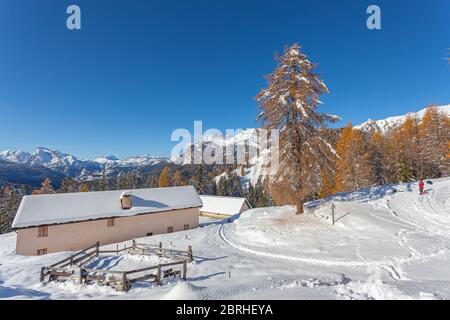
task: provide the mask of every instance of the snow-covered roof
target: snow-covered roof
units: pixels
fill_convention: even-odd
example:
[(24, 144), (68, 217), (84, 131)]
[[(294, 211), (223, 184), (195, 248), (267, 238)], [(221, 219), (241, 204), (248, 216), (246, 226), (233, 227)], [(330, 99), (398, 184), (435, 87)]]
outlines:
[(13, 228), (22, 228), (34, 226), (91, 220), (103, 218), (133, 216), (138, 214), (153, 213), (170, 210), (201, 207), (202, 202), (193, 186), (125, 190), (132, 194), (132, 208), (128, 209), (122, 209), (120, 200), (124, 190), (93, 192), (86, 192), (55, 194), (33, 195), (24, 197), (21, 203), (16, 216), (12, 225)]
[(203, 207), (199, 209), (201, 211), (213, 213), (222, 214), (232, 215), (240, 213), (243, 206), (246, 203), (249, 209), (252, 208), (250, 204), (246, 198), (234, 197), (217, 196), (213, 196), (201, 195), (200, 198), (203, 203)]

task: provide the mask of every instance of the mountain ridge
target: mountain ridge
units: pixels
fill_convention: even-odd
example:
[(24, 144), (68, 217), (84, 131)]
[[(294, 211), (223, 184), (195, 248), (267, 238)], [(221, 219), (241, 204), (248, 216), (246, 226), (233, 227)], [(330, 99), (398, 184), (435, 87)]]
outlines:
[(121, 171), (126, 171), (144, 167), (156, 165), (168, 161), (167, 158), (148, 155), (127, 158), (120, 160), (113, 156), (100, 157), (93, 160), (79, 158), (71, 154), (64, 153), (58, 150), (42, 147), (38, 147), (31, 153), (18, 150), (16, 151), (7, 150), (0, 152), (0, 159), (12, 163), (26, 165), (32, 167), (42, 166), (54, 171), (61, 173), (69, 177), (81, 180), (91, 180), (100, 177), (104, 170), (107, 175), (112, 175), (116, 172)]
[[(428, 108), (424, 108), (420, 110), (415, 112), (409, 112), (403, 115), (395, 116), (391, 116), (383, 119), (377, 120), (368, 119), (368, 120), (358, 125), (353, 127), (362, 131), (371, 132), (378, 130), (383, 134), (387, 133), (391, 130), (402, 125), (407, 117), (412, 117), (420, 122)], [(435, 106), (439, 111), (446, 114), (450, 116), (450, 104), (448, 105)]]

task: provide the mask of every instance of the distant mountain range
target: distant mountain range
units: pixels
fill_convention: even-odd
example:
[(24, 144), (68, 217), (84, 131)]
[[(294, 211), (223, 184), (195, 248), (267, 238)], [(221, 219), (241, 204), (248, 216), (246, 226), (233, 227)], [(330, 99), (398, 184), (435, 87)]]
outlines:
[[(165, 165), (170, 162), (169, 158), (149, 155), (131, 157), (120, 160), (112, 155), (100, 157), (93, 160), (79, 158), (73, 155), (43, 147), (38, 147), (31, 153), (20, 151), (13, 151), (7, 150), (0, 152), (0, 184), (7, 182), (34, 185), (38, 185), (43, 177), (48, 177), (57, 184), (65, 177), (69, 177), (84, 181), (100, 178), (103, 171), (109, 176), (114, 176), (122, 172), (126, 172), (138, 169), (143, 172), (147, 172)], [(408, 116), (421, 120), (426, 109), (417, 112), (413, 112), (400, 116), (395, 116), (380, 120), (369, 120), (354, 127), (367, 133), (379, 130), (384, 134), (401, 125)], [(191, 146), (192, 150), (202, 148), (213, 143), (219, 146), (236, 145), (242, 145), (248, 142), (249, 136), (253, 134), (255, 129), (246, 129), (231, 138), (226, 138), (219, 136), (204, 136), (202, 147), (198, 146)], [(260, 176), (266, 176), (264, 165), (267, 156), (264, 151), (259, 156), (249, 159), (250, 167), (246, 168), (242, 180), (243, 185), (255, 184)], [(442, 112), (450, 116), (450, 105), (436, 107)], [(240, 169), (235, 169), (236, 173), (240, 175)], [(217, 179), (226, 174), (222, 173)]]
[(42, 166), (30, 166), (18, 163), (14, 163), (0, 160), (0, 187), (5, 184), (22, 185), (26, 185), (32, 188), (40, 187), (42, 182), (45, 178), (49, 178), (52, 182), (52, 184), (55, 188), (59, 188), (63, 180), (66, 176), (63, 174), (52, 170)]
[(148, 155), (127, 158), (120, 160), (114, 156), (110, 156), (100, 157), (93, 160), (82, 159), (70, 154), (63, 153), (57, 150), (53, 150), (43, 147), (38, 147), (31, 153), (20, 151), (13, 151), (7, 150), (0, 152), (0, 159), (12, 163), (19, 164), (35, 168), (46, 168), (66, 176), (80, 180), (92, 180), (100, 177), (103, 171), (109, 176), (118, 174), (120, 172), (125, 172), (139, 168), (144, 169), (168, 162), (167, 158)]

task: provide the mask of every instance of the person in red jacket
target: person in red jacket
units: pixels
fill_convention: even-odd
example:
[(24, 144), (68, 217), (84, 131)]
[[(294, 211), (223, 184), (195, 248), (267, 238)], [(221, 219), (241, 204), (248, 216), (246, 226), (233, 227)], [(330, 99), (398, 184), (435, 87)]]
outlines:
[(422, 179), (420, 179), (419, 184), (419, 188), (420, 194), (421, 196), (424, 192), (424, 183)]

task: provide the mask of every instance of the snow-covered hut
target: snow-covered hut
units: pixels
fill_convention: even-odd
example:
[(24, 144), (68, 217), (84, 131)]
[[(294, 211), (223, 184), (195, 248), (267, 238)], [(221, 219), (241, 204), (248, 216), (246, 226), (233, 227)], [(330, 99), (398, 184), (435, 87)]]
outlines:
[(199, 209), (202, 203), (194, 187), (190, 186), (177, 187), (91, 192), (33, 195), (24, 197), (12, 225), (17, 234), (16, 253), (24, 255), (39, 255), (61, 251), (73, 251), (82, 249), (99, 242), (103, 244), (113, 243), (128, 240), (135, 238), (190, 229), (198, 227), (199, 221)]
[(200, 215), (205, 216), (216, 218), (220, 218), (237, 214), (241, 213), (252, 208), (252, 207), (246, 198), (240, 197), (213, 196), (206, 195), (199, 195), (203, 203), (203, 207), (200, 208)]

